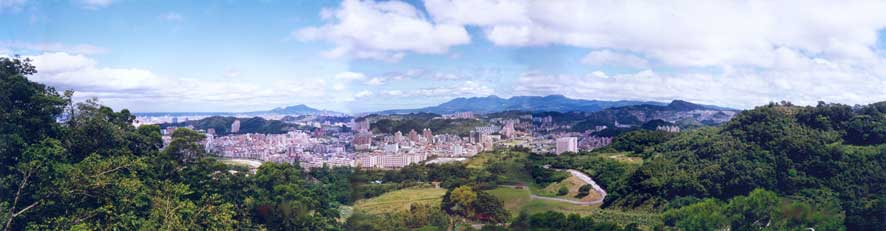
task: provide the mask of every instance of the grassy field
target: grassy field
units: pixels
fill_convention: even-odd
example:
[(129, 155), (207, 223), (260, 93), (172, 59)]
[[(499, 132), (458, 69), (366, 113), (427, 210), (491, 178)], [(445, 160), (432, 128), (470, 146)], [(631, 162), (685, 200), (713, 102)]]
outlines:
[(354, 206), (354, 212), (360, 212), (368, 214), (378, 214), (389, 213), (408, 209), (411, 204), (416, 203), (424, 203), (438, 206), (447, 189), (428, 187), (417, 187), (415, 188), (408, 188), (394, 191), (383, 194), (380, 196), (364, 200), (357, 201)]
[(657, 225), (662, 225), (661, 216), (656, 214), (643, 212), (602, 209), (597, 205), (588, 206), (578, 205), (562, 202), (539, 199), (531, 199), (528, 189), (516, 189), (508, 187), (500, 187), (495, 189), (485, 191), (504, 201), (504, 207), (511, 213), (512, 217), (518, 216), (521, 211), (525, 211), (529, 214), (534, 214), (549, 211), (554, 211), (566, 214), (577, 214), (583, 216), (591, 216), (598, 221), (602, 221), (613, 222), (623, 226), (632, 223), (636, 223), (640, 225), (642, 230), (649, 230)]
[(506, 187), (500, 187), (495, 189), (486, 191), (504, 202), (504, 207), (513, 214), (516, 214), (524, 206), (531, 200), (530, 195), (528, 190), (522, 189), (517, 189)]
[(583, 215), (588, 215), (600, 207), (596, 205), (592, 206), (576, 205), (568, 203), (538, 199), (531, 199), (530, 196), (529, 190), (525, 189), (516, 189), (508, 187), (500, 187), (495, 189), (486, 191), (500, 199), (504, 202), (504, 207), (510, 212), (512, 216), (516, 217), (520, 212), (524, 210), (531, 214), (549, 211), (556, 211), (569, 214), (570, 213), (575, 213)]
[(555, 211), (560, 212), (566, 214), (578, 214), (583, 216), (590, 215), (599, 209), (599, 205), (577, 205), (563, 202), (553, 201), (547, 200), (535, 199), (526, 204), (522, 209), (526, 210), (529, 214), (533, 214), (538, 213), (549, 211)]
[[(576, 198), (576, 195), (578, 195), (579, 188), (587, 183), (574, 176), (571, 176), (559, 182), (553, 183), (544, 188), (538, 189), (533, 189), (533, 193), (540, 196), (555, 197), (572, 200), (583, 201), (592, 201), (600, 199), (601, 195), (597, 192), (592, 189), (587, 196), (580, 198)], [(557, 195), (559, 190), (561, 186), (565, 186), (569, 191), (566, 195)]]

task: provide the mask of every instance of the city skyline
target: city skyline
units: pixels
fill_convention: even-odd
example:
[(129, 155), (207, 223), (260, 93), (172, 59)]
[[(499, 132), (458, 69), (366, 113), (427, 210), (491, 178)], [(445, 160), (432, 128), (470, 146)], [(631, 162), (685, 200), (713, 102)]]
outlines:
[(530, 1), (415, 1), (203, 2), (68, 1), (0, 0), (0, 56), (20, 55), (32, 59), (39, 72), (29, 79), (65, 90), (75, 90), (77, 100), (95, 97), (108, 106), (140, 112), (246, 112), (300, 104), (316, 108), (351, 113), (432, 106), (458, 97), (563, 95), (574, 99), (668, 101), (676, 99), (743, 109), (783, 99), (803, 106), (822, 101), (850, 104), (866, 104), (886, 99), (886, 14), (886, 3), (873, 1), (848, 3), (812, 2), (690, 2), (652, 3), (632, 2), (601, 3), (570, 1), (542, 4)]

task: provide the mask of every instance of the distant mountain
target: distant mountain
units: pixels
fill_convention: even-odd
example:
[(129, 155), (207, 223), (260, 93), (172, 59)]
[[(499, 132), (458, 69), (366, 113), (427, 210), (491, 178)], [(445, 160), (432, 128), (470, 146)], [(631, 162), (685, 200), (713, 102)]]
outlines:
[(239, 112), (138, 112), (133, 114), (140, 116), (253, 116), (267, 114), (294, 115), (347, 115), (344, 113), (326, 110), (316, 109), (303, 104), (292, 106), (280, 107), (265, 111)]
[(609, 101), (589, 100), (573, 99), (560, 95), (538, 96), (517, 96), (505, 99), (494, 95), (485, 97), (457, 98), (436, 106), (414, 109), (409, 109), (387, 110), (378, 113), (383, 114), (401, 114), (423, 112), (442, 114), (470, 111), (476, 113), (490, 113), (508, 111), (546, 111), (567, 112), (571, 111), (588, 112), (593, 112), (602, 110), (607, 108), (637, 105), (652, 105), (665, 106), (665, 103), (648, 101)]
[(303, 104), (298, 105), (285, 107), (281, 107), (273, 109), (269, 111), (268, 112), (276, 114), (320, 114), (326, 112), (326, 111), (313, 108)]
[(623, 126), (635, 127), (643, 125), (652, 121), (660, 121), (674, 124), (682, 128), (694, 128), (709, 125), (716, 125), (731, 120), (740, 110), (716, 106), (697, 104), (680, 100), (675, 100), (666, 105), (635, 105), (629, 106), (608, 108), (597, 112), (588, 113), (583, 117), (581, 121), (572, 126), (573, 130), (582, 131), (592, 129), (600, 125), (604, 125), (614, 128), (616, 121)]

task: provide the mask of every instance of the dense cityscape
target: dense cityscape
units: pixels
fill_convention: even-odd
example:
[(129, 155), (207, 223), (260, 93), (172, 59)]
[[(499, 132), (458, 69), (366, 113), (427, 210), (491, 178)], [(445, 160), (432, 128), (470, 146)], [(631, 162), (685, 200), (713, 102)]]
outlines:
[[(207, 152), (214, 153), (222, 157), (299, 164), (307, 169), (325, 166), (341, 166), (394, 169), (425, 162), (436, 163), (463, 160), (483, 151), (492, 151), (496, 146), (505, 147), (516, 146), (530, 148), (535, 152), (560, 154), (567, 152), (589, 151), (611, 144), (612, 137), (600, 137), (590, 134), (607, 129), (605, 125), (583, 132), (558, 132), (550, 116), (538, 118), (527, 115), (518, 119), (496, 120), (491, 125), (474, 128), (469, 135), (463, 137), (453, 134), (436, 134), (429, 128), (404, 132), (398, 131), (393, 134), (374, 134), (371, 130), (371, 121), (366, 119), (344, 123), (324, 121), (298, 124), (313, 128), (309, 130), (295, 130), (280, 134), (241, 134), (217, 136), (214, 129), (196, 130), (207, 135), (203, 143)], [(464, 119), (479, 120), (470, 112), (461, 112), (442, 116), (434, 119)], [(178, 126), (170, 126), (164, 129), (164, 143), (168, 145), (171, 140), (171, 135)], [(139, 117), (136, 121), (137, 125), (146, 125), (142, 121), (164, 121), (163, 119), (152, 117)], [(675, 126), (658, 126), (658, 131), (679, 132), (679, 128)], [(232, 133), (239, 133), (240, 120), (236, 120), (230, 125)], [(177, 124), (178, 118), (173, 117), (167, 121), (173, 124)], [(279, 119), (279, 116), (268, 116), (268, 119)], [(206, 118), (198, 116), (189, 118)]]

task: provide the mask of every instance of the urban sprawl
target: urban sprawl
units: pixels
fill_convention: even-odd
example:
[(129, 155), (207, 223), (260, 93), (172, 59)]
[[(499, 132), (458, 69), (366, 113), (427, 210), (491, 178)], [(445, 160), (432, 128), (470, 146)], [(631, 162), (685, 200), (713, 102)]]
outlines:
[[(516, 119), (489, 119), (489, 125), (472, 128), (469, 134), (462, 136), (451, 134), (436, 134), (429, 127), (418, 130), (398, 131), (392, 134), (373, 134), (370, 119), (353, 119), (349, 122), (312, 121), (294, 122), (309, 129), (294, 129), (282, 134), (265, 134), (255, 133), (239, 134), (241, 123), (239, 119), (230, 124), (230, 135), (218, 136), (214, 129), (196, 130), (206, 135), (202, 143), (207, 151), (224, 158), (299, 164), (303, 167), (308, 168), (327, 166), (346, 166), (366, 168), (393, 169), (399, 168), (412, 164), (462, 161), (480, 152), (492, 150), (497, 147), (524, 147), (538, 153), (556, 153), (587, 151), (608, 145), (612, 142), (612, 138), (595, 136), (591, 133), (606, 129), (608, 126), (598, 126), (584, 132), (563, 132), (564, 125), (556, 125), (550, 116), (544, 117), (534, 117), (526, 114)], [(178, 117), (140, 117), (136, 125), (170, 122), (177, 125)], [(441, 116), (434, 119), (477, 119), (470, 111)], [(180, 127), (170, 126), (162, 131), (165, 145), (170, 142), (173, 131)], [(680, 132), (677, 126), (659, 126), (658, 130), (670, 132)], [(280, 116), (268, 116), (268, 119), (278, 119)], [(621, 127), (632, 126), (616, 124)], [(191, 125), (183, 127), (193, 129)]]

